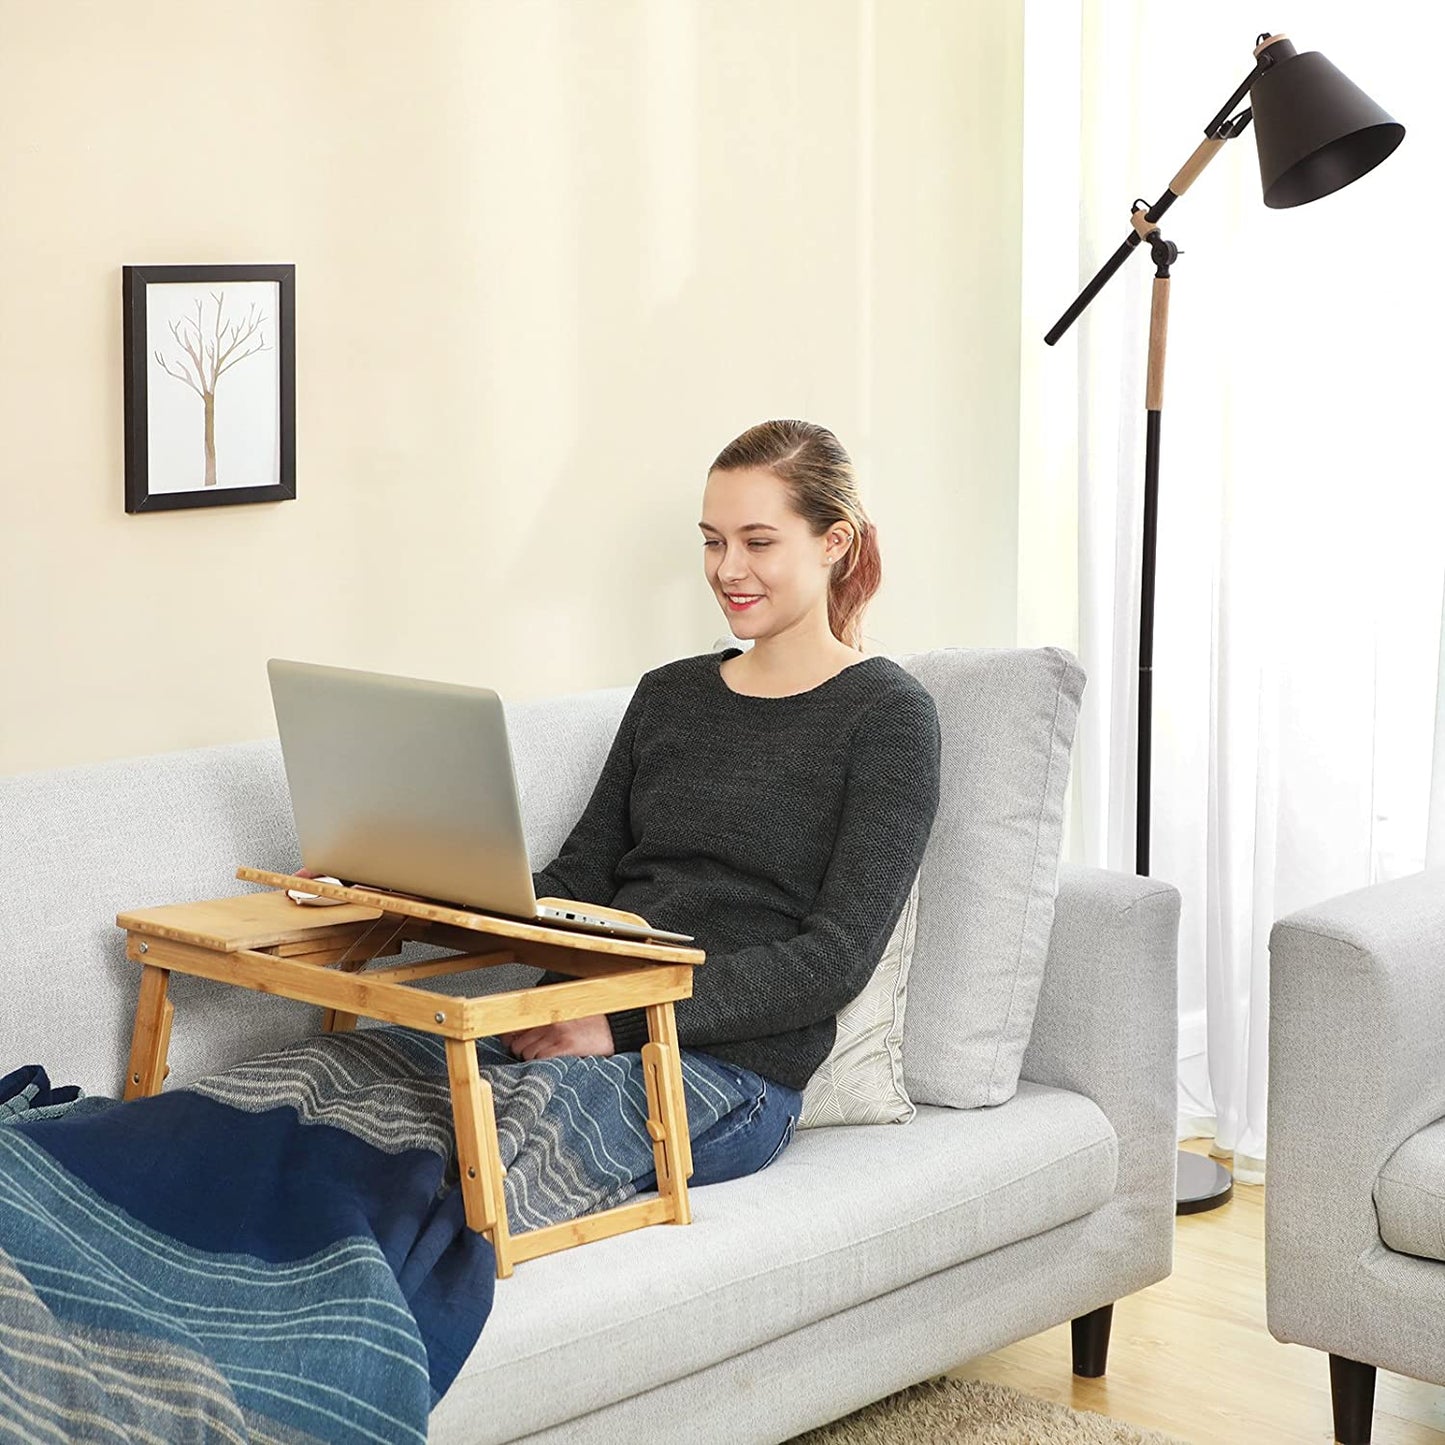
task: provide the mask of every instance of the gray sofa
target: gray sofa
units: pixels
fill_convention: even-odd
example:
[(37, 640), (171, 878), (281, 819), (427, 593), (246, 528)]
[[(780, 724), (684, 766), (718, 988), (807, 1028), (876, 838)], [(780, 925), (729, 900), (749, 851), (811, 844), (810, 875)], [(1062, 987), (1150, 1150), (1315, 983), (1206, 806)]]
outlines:
[(1290, 914), (1274, 923), (1269, 940), (1271, 965), (1266, 1250), (1268, 1324), (1274, 1337), (1329, 1353), (1337, 1440), (1356, 1445), (1369, 1442), (1376, 1367), (1445, 1385), (1445, 869), (1437, 868), (1370, 886)]
[[(921, 1107), (910, 1124), (803, 1130), (773, 1167), (745, 1179), (694, 1189), (690, 1227), (654, 1227), (523, 1264), (498, 1286), (496, 1304), (470, 1361), (431, 1417), (435, 1442), (609, 1442), (617, 1438), (738, 1444), (781, 1441), (964, 1360), (1073, 1319), (1076, 1370), (1102, 1374), (1112, 1302), (1169, 1274), (1172, 1257), (1175, 1136), (1177, 889), (1133, 874), (1063, 865), (1043, 934), (1048, 956), (1016, 1091), (992, 1108)], [(233, 876), (238, 863), (288, 870), (299, 861), (278, 745), (264, 740), (0, 779), (0, 953), (6, 978), (0, 1068), (43, 1062), (53, 1082), (118, 1094), (138, 982), (113, 921), (122, 909), (247, 891)], [(506, 707), (531, 858), (548, 862), (585, 802), (631, 689), (605, 689)], [(172, 1084), (286, 1043), (319, 1026), (315, 1009), (175, 976)], [(921, 876), (919, 929), (960, 909), (956, 838), (934, 836), (940, 862)], [(535, 975), (495, 969), (490, 987), (520, 986)], [(952, 720), (940, 709), (947, 763)]]

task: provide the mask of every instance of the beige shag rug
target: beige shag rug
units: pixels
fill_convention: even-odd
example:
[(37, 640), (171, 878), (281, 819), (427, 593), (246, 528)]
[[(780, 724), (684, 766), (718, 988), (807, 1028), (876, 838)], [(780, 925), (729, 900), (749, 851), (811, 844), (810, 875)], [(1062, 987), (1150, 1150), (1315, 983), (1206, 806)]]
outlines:
[(941, 1376), (901, 1391), (830, 1424), (795, 1437), (788, 1445), (935, 1445), (939, 1442), (968, 1441), (983, 1445), (1187, 1445), (1180, 1438), (1031, 1397), (1003, 1385)]

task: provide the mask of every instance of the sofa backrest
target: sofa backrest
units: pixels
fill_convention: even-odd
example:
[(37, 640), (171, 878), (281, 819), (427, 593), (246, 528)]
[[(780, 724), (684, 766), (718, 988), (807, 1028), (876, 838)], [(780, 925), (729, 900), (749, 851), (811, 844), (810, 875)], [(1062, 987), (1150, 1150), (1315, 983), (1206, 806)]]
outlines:
[[(258, 891), (234, 876), (240, 864), (287, 872), (301, 863), (279, 743), (267, 739), (0, 777), (0, 1039), (0, 1074), (24, 1063), (42, 1063), (54, 1084), (78, 1083), (89, 1093), (119, 1094), (128, 1052), (139, 971), (127, 958), (115, 915), (132, 909)], [(529, 852), (539, 867), (555, 855), (586, 802), (632, 689), (613, 688), (505, 705)], [(178, 1082), (282, 1045), (318, 1027), (318, 1009), (174, 974), (170, 992), (177, 1010), (169, 1055)], [(516, 985), (533, 973), (493, 969), (457, 982), (472, 991)], [(416, 945), (408, 952), (421, 958), (434, 951)]]
[[(240, 864), (285, 871), (300, 863), (279, 743), (272, 738), (0, 778), (0, 964), (5, 982), (0, 1019), (0, 1073), (25, 1063), (43, 1063), (55, 1084), (78, 1083), (89, 1092), (119, 1094), (129, 1043), (139, 969), (126, 959), (115, 915), (129, 909), (254, 891), (233, 876)], [(996, 1103), (1013, 1093), (1046, 952), (1057, 873), (1058, 822), (1083, 671), (1069, 653), (1050, 649), (942, 649), (898, 658), (936, 697), (944, 740), (944, 793), (921, 873), (919, 923), (903, 1042), (911, 1089), (922, 1080), (921, 1102)], [(535, 868), (553, 859), (589, 797), (633, 688), (621, 686), (505, 705), (529, 854)], [(315, 1008), (175, 975), (170, 990), (177, 1009), (169, 1059), (178, 1082), (286, 1043), (319, 1026)], [(452, 982), (459, 989), (517, 987), (531, 972), (493, 970)], [(960, 1049), (950, 1018), (955, 1011), (973, 1020)]]

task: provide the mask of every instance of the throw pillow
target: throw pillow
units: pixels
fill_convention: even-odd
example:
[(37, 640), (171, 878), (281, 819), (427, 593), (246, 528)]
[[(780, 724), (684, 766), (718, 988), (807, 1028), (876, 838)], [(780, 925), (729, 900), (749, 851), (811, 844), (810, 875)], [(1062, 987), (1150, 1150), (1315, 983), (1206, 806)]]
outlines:
[(1077, 657), (1059, 646), (1032, 648), (942, 648), (895, 659), (932, 693), (939, 716), (943, 753), (940, 803), (921, 867), (921, 892), (929, 900), (920, 917), (909, 985), (910, 996), (903, 1048), (907, 1093), (916, 1103), (968, 1108), (1001, 1104), (1013, 1096), (1033, 1023), (1052, 927), (1073, 740), (1086, 678)]
[(906, 989), (916, 930), (919, 882), (916, 877), (876, 969), (860, 994), (839, 1013), (836, 1044), (804, 1090), (800, 1127), (909, 1122), (916, 1111), (904, 1085), (902, 1046)]

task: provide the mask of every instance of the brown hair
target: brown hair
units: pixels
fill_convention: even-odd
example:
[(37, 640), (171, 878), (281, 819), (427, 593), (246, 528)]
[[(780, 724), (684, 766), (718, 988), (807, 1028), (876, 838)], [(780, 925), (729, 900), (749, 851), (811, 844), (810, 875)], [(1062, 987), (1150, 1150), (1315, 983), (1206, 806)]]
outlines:
[(791, 508), (807, 522), (815, 538), (841, 520), (850, 523), (854, 535), (848, 552), (834, 563), (829, 586), (828, 609), (830, 629), (839, 640), (861, 652), (861, 626), (864, 610), (882, 582), (882, 569), (875, 528), (861, 504), (853, 463), (832, 431), (810, 422), (789, 419), (769, 421), (754, 425), (723, 448), (708, 471), (769, 470), (785, 484)]

